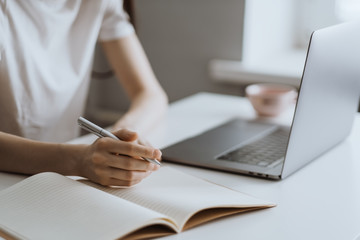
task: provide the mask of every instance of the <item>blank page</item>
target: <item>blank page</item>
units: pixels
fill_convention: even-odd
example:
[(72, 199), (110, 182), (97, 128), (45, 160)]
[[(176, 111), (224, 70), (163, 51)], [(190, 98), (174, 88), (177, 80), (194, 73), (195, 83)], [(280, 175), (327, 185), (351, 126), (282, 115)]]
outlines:
[(274, 205), (266, 201), (254, 198), (244, 194), (222, 186), (217, 185), (174, 169), (169, 167), (161, 167), (158, 171), (154, 172), (140, 183), (132, 188), (106, 188), (99, 185), (93, 184), (92, 185), (102, 190), (163, 214), (175, 220), (181, 231), (187, 220), (195, 213), (200, 210), (217, 207), (236, 208), (240, 207), (253, 209), (256, 208), (270, 207)]
[(160, 219), (156, 222), (168, 224), (163, 218), (164, 216), (160, 214), (136, 205), (130, 202), (121, 199), (55, 173), (43, 173), (32, 176), (17, 184), (0, 192), (0, 227), (9, 232), (16, 232), (18, 238), (27, 239), (115, 239), (143, 225), (148, 225), (152, 219)]

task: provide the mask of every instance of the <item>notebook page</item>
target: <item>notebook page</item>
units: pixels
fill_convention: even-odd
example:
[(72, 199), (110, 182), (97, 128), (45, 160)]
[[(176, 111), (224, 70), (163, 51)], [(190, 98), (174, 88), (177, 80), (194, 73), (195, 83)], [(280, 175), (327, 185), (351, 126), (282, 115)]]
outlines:
[[(0, 226), (6, 226), (6, 230), (10, 232), (17, 232), (20, 239), (37, 239), (115, 239), (143, 225), (149, 224), (152, 219), (162, 219), (162, 215), (100, 191), (55, 173), (43, 173), (31, 177), (0, 192)], [(165, 223), (163, 219), (158, 221)]]
[(271, 203), (251, 197), (236, 191), (205, 181), (169, 167), (162, 167), (145, 179), (140, 183), (132, 188), (120, 189), (122, 188), (105, 188), (94, 184), (94, 186), (112, 194), (163, 214), (168, 216), (175, 220), (177, 224), (182, 229), (189, 218), (199, 210), (216, 207), (242, 207), (246, 208), (259, 207), (269, 207), (274, 205)]

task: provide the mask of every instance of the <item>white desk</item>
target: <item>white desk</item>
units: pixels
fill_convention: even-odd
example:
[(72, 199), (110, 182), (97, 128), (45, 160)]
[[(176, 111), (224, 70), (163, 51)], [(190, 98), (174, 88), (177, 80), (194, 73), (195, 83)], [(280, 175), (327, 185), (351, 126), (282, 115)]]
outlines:
[[(354, 240), (360, 233), (360, 115), (357, 114), (352, 133), (344, 142), (294, 174), (282, 181), (272, 181), (217, 171), (167, 163), (166, 164), (202, 178), (227, 186), (245, 193), (277, 203), (277, 207), (270, 209), (236, 215), (211, 222), (179, 234), (170, 236), (162, 239), (287, 239), (315, 239)], [(204, 93), (200, 93), (176, 102), (171, 105), (167, 119), (157, 128), (153, 130), (149, 139), (156, 147), (163, 147), (224, 122), (234, 117), (252, 118), (256, 116), (246, 99), (236, 97)], [(24, 176), (4, 173), (0, 173), (0, 190), (21, 180)], [(96, 137), (92, 136), (86, 136), (75, 140), (71, 143), (90, 142)], [(287, 124), (291, 114), (287, 113), (275, 121)]]

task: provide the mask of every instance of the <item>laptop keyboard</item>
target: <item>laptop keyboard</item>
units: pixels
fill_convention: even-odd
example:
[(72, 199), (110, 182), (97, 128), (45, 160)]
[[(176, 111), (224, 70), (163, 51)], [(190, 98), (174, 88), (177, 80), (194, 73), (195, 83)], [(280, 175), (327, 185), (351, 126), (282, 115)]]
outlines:
[(288, 130), (280, 128), (266, 136), (263, 137), (237, 149), (220, 156), (216, 159), (230, 161), (242, 163), (264, 167), (272, 168), (276, 166), (284, 161), (284, 156), (286, 151), (289, 134)]

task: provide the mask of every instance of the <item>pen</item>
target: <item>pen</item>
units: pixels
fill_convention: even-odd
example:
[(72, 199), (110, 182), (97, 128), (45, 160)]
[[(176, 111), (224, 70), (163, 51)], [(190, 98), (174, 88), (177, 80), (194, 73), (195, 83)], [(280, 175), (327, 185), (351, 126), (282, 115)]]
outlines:
[[(120, 140), (120, 139), (110, 132), (100, 127), (86, 119), (82, 117), (79, 117), (78, 119), (78, 123), (80, 127), (98, 136), (99, 137), (109, 137), (116, 140)], [(161, 166), (161, 164), (158, 160), (154, 159), (151, 159), (143, 157), (141, 158), (147, 161), (158, 165)]]

